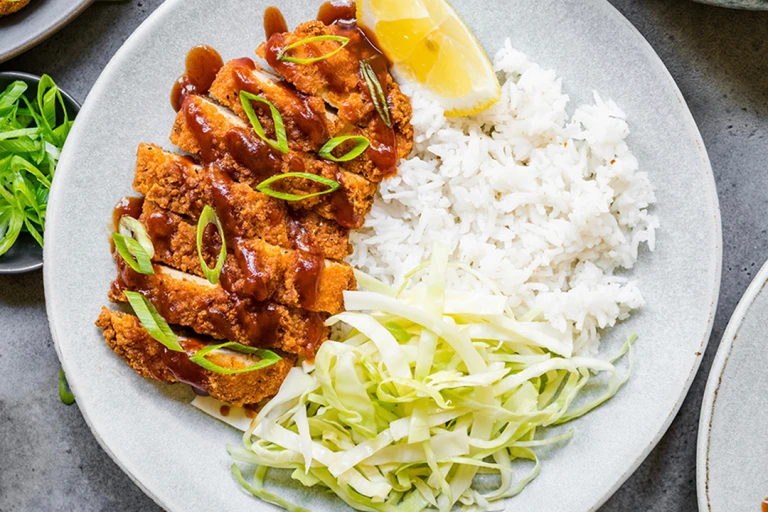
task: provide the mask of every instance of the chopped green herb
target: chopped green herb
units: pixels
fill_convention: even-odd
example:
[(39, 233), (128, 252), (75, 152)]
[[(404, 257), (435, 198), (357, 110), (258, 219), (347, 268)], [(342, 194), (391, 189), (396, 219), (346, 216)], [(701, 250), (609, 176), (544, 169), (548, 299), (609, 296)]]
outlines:
[[(320, 157), (337, 162), (344, 162), (352, 160), (362, 154), (367, 149), (370, 144), (369, 139), (363, 136), (357, 136), (351, 135), (349, 136), (341, 136), (332, 138), (322, 147), (318, 153)], [(340, 157), (336, 157), (331, 153), (336, 147), (349, 140), (353, 140), (357, 143), (350, 151)]]
[[(326, 59), (336, 54), (349, 43), (350, 39), (344, 36), (328, 35), (319, 35), (300, 40), (285, 47), (280, 53), (276, 59), (280, 61), (302, 64), (307, 64)], [(317, 41), (323, 41), (326, 40), (338, 41), (342, 43), (339, 47), (328, 53), (317, 57), (307, 58), (297, 58), (286, 55), (287, 51), (306, 44)]]
[(154, 257), (154, 246), (150, 237), (143, 224), (138, 220), (129, 216), (122, 216), (119, 221), (119, 229), (122, 236), (135, 238), (146, 252), (150, 259)]
[[(275, 149), (283, 153), (287, 154), (289, 150), (286, 132), (281, 114), (277, 109), (270, 101), (263, 97), (252, 94), (245, 91), (240, 91), (240, 98), (241, 104), (249, 119), (256, 134), (265, 142)], [(276, 138), (276, 140), (272, 140), (267, 137), (263, 128), (253, 108), (252, 101), (260, 102), (269, 106), (273, 121)]]
[[(8, 251), (22, 232), (28, 232), (42, 247), (47, 202), (50, 188), (62, 148), (71, 128), (73, 121), (69, 119), (61, 92), (49, 76), (44, 74), (39, 83), (36, 98), (31, 102), (24, 95), (29, 86), (23, 81), (14, 81), (0, 95), (0, 256)], [(63, 118), (57, 119), (57, 104), (63, 113)]]
[(180, 352), (185, 352), (180, 344), (177, 337), (168, 324), (153, 305), (141, 294), (133, 291), (124, 291), (124, 293), (141, 324), (153, 338), (170, 350)]
[(154, 257), (154, 246), (144, 226), (136, 219), (126, 216), (122, 216), (119, 222), (119, 226), (120, 232), (112, 233), (112, 239), (116, 249), (125, 262), (136, 272), (147, 275), (154, 275), (154, 269), (150, 260)]
[[(208, 281), (212, 284), (218, 284), (223, 267), (226, 259), (227, 251), (224, 233), (222, 225), (215, 211), (210, 206), (206, 205), (199, 219), (197, 227), (196, 238), (197, 251), (200, 263), (203, 273)], [(221, 240), (221, 246), (218, 258), (215, 266), (212, 270), (207, 264), (202, 253), (202, 248), (204, 231), (208, 224), (213, 224), (217, 227)]]
[[(275, 198), (290, 201), (296, 201), (330, 193), (340, 188), (340, 182), (309, 173), (293, 172), (276, 175), (260, 183), (256, 188), (259, 191)], [(305, 195), (299, 195), (277, 191), (270, 188), (270, 184), (286, 178), (302, 178), (311, 180), (330, 187), (326, 190)]]
[(369, 90), (373, 102), (376, 109), (385, 125), (390, 128), (392, 127), (391, 119), (387, 99), (380, 82), (376, 74), (368, 60), (362, 60), (360, 63), (360, 68)]
[(151, 262), (151, 259), (141, 244), (136, 240), (118, 233), (112, 233), (112, 239), (115, 247), (122, 258), (135, 272), (146, 275), (154, 275), (154, 269)]
[(66, 405), (71, 405), (75, 402), (75, 398), (70, 389), (65, 373), (62, 368), (59, 375), (59, 393), (61, 401)]
[[(249, 372), (265, 368), (275, 364), (281, 360), (280, 356), (269, 350), (250, 347), (234, 342), (227, 342), (222, 344), (212, 345), (200, 350), (188, 358), (193, 362), (210, 371), (223, 374), (236, 374)], [(250, 355), (255, 355), (261, 358), (261, 360), (244, 368), (238, 369), (225, 368), (215, 364), (204, 357), (208, 354), (218, 349), (228, 349)]]

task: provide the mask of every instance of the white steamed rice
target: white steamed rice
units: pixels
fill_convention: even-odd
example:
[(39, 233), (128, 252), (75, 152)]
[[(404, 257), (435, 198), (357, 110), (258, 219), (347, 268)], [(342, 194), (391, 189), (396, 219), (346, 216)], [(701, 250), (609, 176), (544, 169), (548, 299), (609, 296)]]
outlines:
[[(630, 312), (644, 304), (637, 281), (614, 275), (616, 269), (631, 268), (637, 259), (639, 245), (645, 242), (652, 251), (657, 220), (647, 209), (655, 200), (653, 187), (624, 140), (630, 132), (623, 112), (613, 103), (594, 95), (594, 105), (581, 105), (571, 118), (565, 110), (569, 99), (554, 71), (541, 69), (506, 42), (494, 59), (495, 69), (502, 74), (502, 99), (488, 110), (471, 117), (445, 118), (441, 108), (419, 91), (404, 87), (414, 106), (415, 147), (409, 158), (400, 162), (399, 174), (383, 183), (364, 228), (351, 235), (355, 252), (348, 261), (354, 266), (390, 284), (402, 281), (403, 275), (429, 257), (434, 240), (450, 246), (452, 259), (462, 261), (493, 281), (507, 297), (514, 312), (537, 310), (559, 330), (575, 330), (577, 351), (596, 351), (601, 330), (629, 317)], [(483, 285), (465, 272), (451, 274), (449, 286), (461, 289), (477, 289)]]

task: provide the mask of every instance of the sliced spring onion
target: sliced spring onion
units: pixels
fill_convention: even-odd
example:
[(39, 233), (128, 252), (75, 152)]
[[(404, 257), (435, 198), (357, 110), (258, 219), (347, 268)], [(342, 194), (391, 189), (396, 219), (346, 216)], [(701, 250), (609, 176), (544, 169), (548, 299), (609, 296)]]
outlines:
[[(265, 98), (245, 91), (240, 91), (240, 102), (249, 119), (256, 134), (265, 142), (275, 149), (283, 153), (288, 153), (289, 149), (285, 127), (281, 114), (273, 104)], [(266, 104), (270, 109), (273, 121), (276, 140), (268, 139), (264, 130), (253, 108), (252, 101), (256, 101)]]
[(126, 237), (135, 238), (141, 245), (150, 259), (154, 257), (155, 253), (152, 241), (143, 224), (138, 220), (129, 216), (122, 216), (119, 222), (120, 234)]
[(65, 373), (61, 368), (59, 376), (59, 390), (60, 400), (66, 405), (71, 405), (75, 402), (75, 398), (73, 394), (70, 389)]
[[(257, 190), (272, 197), (288, 201), (296, 201), (326, 194), (333, 192), (340, 188), (340, 183), (336, 181), (309, 173), (293, 172), (281, 174), (273, 176), (262, 182), (256, 188)], [(277, 191), (270, 188), (270, 184), (286, 178), (304, 178), (330, 187), (326, 190), (305, 195), (299, 195)]]
[[(280, 53), (277, 58), (280, 61), (302, 64), (307, 64), (326, 59), (334, 55), (340, 51), (349, 43), (350, 39), (344, 36), (330, 35), (319, 35), (300, 40), (285, 47)], [(297, 58), (286, 55), (287, 51), (306, 44), (317, 41), (327, 41), (325, 40), (338, 41), (342, 43), (338, 48), (326, 54), (317, 57), (307, 58)]]
[(132, 238), (124, 236), (116, 232), (111, 235), (116, 249), (125, 262), (136, 272), (147, 275), (154, 275), (154, 270), (150, 258), (145, 249), (140, 242)]
[[(320, 157), (337, 162), (344, 162), (349, 161), (359, 156), (367, 149), (370, 144), (369, 139), (363, 136), (348, 135), (350, 136), (341, 136), (332, 138), (322, 147), (318, 153)], [(351, 140), (356, 142), (355, 146), (348, 152), (340, 157), (335, 157), (331, 152), (342, 143)]]
[(386, 96), (376, 74), (368, 60), (362, 60), (360, 63), (360, 69), (368, 87), (372, 100), (376, 109), (385, 125), (391, 129), (392, 123)]
[[(39, 80), (36, 97), (29, 99), (25, 96), (29, 87), (24, 81), (15, 81), (0, 91), (0, 256), (9, 250), (15, 243), (21, 233), (27, 232), (42, 246), (47, 203), (51, 184), (62, 147), (72, 125), (64, 107), (64, 101), (59, 89), (47, 74)], [(65, 114), (57, 117), (57, 109)]]
[[(280, 361), (281, 357), (272, 351), (246, 346), (236, 342), (228, 342), (216, 345), (212, 345), (200, 350), (188, 358), (193, 362), (210, 371), (223, 374), (237, 374), (249, 372), (265, 368), (274, 365)], [(260, 356), (261, 360), (244, 368), (236, 369), (225, 368), (213, 363), (204, 357), (208, 354), (218, 349), (230, 349), (241, 353)]]
[(153, 338), (170, 350), (180, 352), (184, 352), (176, 336), (168, 324), (159, 313), (155, 307), (141, 294), (133, 291), (124, 291), (124, 293), (141, 324)]
[[(218, 284), (223, 267), (226, 260), (227, 251), (224, 233), (222, 225), (216, 213), (210, 206), (206, 205), (204, 208), (197, 225), (196, 239), (197, 251), (199, 257), (199, 261), (204, 275), (211, 284)], [(202, 251), (203, 235), (208, 224), (213, 224), (217, 227), (221, 240), (221, 249), (215, 266), (212, 270), (206, 262), (203, 256)]]

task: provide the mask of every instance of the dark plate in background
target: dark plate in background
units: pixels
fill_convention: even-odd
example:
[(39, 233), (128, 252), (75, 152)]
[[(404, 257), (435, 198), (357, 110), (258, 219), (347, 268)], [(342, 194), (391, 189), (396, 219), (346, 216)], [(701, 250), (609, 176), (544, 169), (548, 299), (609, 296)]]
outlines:
[(18, 12), (11, 15), (0, 18), (0, 62), (7, 60), (35, 46), (73, 20), (87, 8), (95, 0), (32, 0), (29, 4)]

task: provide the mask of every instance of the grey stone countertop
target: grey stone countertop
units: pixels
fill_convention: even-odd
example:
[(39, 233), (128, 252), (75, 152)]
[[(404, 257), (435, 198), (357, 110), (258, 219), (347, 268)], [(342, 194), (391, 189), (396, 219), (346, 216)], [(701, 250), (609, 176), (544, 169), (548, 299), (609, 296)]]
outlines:
[[(714, 330), (700, 370), (679, 413), (664, 437), (638, 470), (600, 510), (605, 511), (696, 511), (695, 465), (698, 417), (708, 371), (729, 317), (752, 278), (768, 256), (768, 46), (768, 13), (734, 11), (677, 0), (610, 0), (650, 42), (670, 70), (686, 98), (706, 142), (716, 178), (722, 212), (724, 239), (724, 260), (722, 286)], [(57, 394), (59, 363), (50, 337), (45, 311), (41, 271), (21, 276), (0, 276), (0, 508), (0, 512), (44, 511), (156, 511), (160, 509), (104, 453), (90, 432), (77, 407), (63, 406)], [(112, 55), (135, 28), (160, 4), (162, 0), (136, 0), (126, 3), (95, 3), (82, 16), (46, 42), (15, 59), (0, 65), (0, 69), (52, 74), (60, 85), (82, 101)]]

